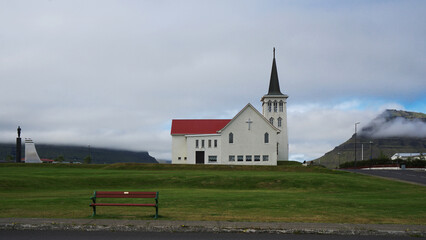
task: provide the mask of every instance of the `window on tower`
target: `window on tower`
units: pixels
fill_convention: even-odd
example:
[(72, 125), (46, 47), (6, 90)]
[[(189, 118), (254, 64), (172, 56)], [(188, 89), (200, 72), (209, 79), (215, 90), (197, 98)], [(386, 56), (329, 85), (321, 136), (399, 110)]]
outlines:
[(280, 101), (279, 104), (279, 112), (283, 112), (283, 101)]
[(271, 117), (269, 120), (269, 121), (273, 126), (274, 122), (274, 118)]
[(280, 116), (277, 121), (278, 128), (279, 127), (283, 126), (282, 125), (282, 119)]
[(274, 112), (277, 112), (278, 106), (278, 104), (275, 100), (274, 102)]
[(270, 101), (268, 101), (268, 111), (271, 112), (272, 108), (272, 102)]

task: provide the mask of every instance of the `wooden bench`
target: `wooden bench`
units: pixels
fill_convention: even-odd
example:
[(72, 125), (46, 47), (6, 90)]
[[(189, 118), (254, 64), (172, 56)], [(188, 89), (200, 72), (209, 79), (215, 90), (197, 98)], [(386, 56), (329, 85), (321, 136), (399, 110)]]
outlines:
[[(93, 203), (90, 204), (90, 207), (93, 207), (93, 213), (92, 217), (96, 215), (96, 207), (101, 206), (125, 206), (148, 207), (155, 207), (156, 211), (155, 215), (155, 219), (159, 218), (158, 217), (158, 206), (159, 192), (129, 192), (109, 191), (95, 191), (92, 197), (91, 198), (93, 202)], [(137, 203), (98, 203), (95, 201), (99, 198), (151, 198), (155, 199), (155, 204)]]

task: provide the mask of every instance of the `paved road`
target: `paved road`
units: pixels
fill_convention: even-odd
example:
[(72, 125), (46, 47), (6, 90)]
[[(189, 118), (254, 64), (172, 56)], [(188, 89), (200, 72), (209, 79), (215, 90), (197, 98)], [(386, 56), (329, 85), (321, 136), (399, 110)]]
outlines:
[(397, 240), (420, 239), (416, 237), (404, 236), (377, 236), (335, 235), (296, 234), (279, 234), (257, 233), (181, 233), (147, 232), (121, 232), (99, 231), (92, 232), (88, 231), (73, 231), (39, 230), (0, 230), (0, 239), (7, 239), (22, 240), (26, 239), (37, 240), (53, 240), (62, 239), (60, 240), (77, 239), (104, 240), (142, 239), (157, 240), (164, 240), (168, 239), (179, 240), (239, 240), (290, 240), (288, 239), (297, 240), (370, 240)]
[(382, 177), (387, 178), (394, 179), (402, 181), (411, 182), (422, 185), (426, 186), (426, 171), (401, 170), (346, 170), (349, 171), (364, 174)]

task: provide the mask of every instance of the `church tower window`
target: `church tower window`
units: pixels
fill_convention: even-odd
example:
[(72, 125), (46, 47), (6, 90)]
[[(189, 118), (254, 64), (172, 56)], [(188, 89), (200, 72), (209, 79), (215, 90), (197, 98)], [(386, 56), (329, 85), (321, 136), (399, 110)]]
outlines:
[(274, 102), (274, 112), (277, 112), (278, 106), (278, 104), (275, 100)]
[(270, 101), (268, 101), (267, 105), (268, 103), (268, 111), (271, 112), (272, 110), (272, 102)]
[(196, 148), (199, 148), (199, 140), (196, 140), (195, 142)]
[(270, 134), (266, 133), (264, 135), (264, 143), (269, 143), (269, 135)]
[(273, 126), (274, 122), (274, 118), (271, 117), (269, 120), (269, 121)]
[(280, 116), (277, 121), (278, 128), (279, 127), (283, 126), (282, 125), (282, 119)]
[(229, 133), (229, 143), (233, 143), (233, 133), (231, 133), (233, 132)]
[(283, 101), (280, 101), (279, 104), (279, 112), (283, 112)]

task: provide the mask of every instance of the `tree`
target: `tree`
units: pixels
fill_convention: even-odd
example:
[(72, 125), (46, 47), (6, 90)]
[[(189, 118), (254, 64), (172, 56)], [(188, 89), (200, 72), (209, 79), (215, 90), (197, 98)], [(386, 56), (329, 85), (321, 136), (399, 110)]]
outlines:
[(63, 162), (65, 160), (63, 155), (61, 155), (59, 156), (53, 160), (57, 161), (55, 162)]
[(84, 159), (84, 163), (86, 164), (90, 164), (92, 160), (90, 155), (86, 156)]
[(6, 156), (6, 161), (8, 162), (12, 162), (14, 160), (13, 156), (9, 154), (9, 155)]

